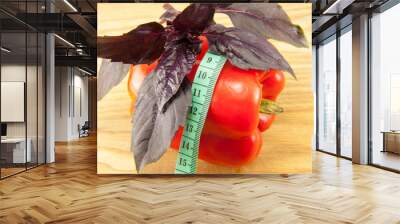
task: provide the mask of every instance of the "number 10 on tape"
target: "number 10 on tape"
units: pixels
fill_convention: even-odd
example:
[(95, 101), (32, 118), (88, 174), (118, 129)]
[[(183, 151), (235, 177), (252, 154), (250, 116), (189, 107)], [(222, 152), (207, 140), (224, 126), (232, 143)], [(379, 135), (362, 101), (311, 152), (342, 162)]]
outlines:
[(192, 86), (192, 106), (188, 112), (183, 134), (181, 140), (178, 155), (177, 157), (175, 173), (178, 174), (195, 174), (197, 170), (197, 164), (200, 142), (200, 138), (211, 100), (217, 79), (226, 61), (226, 57), (212, 53), (208, 51), (203, 58), (197, 71)]

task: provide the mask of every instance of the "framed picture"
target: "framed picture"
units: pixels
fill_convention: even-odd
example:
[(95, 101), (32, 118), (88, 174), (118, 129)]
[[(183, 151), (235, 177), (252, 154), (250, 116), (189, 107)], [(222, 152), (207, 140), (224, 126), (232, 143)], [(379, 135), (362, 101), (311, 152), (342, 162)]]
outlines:
[(312, 148), (314, 100), (312, 90), (311, 3), (235, 3), (231, 4), (145, 3), (99, 3), (98, 8), (98, 136), (97, 174), (234, 174), (309, 173), (312, 169)]

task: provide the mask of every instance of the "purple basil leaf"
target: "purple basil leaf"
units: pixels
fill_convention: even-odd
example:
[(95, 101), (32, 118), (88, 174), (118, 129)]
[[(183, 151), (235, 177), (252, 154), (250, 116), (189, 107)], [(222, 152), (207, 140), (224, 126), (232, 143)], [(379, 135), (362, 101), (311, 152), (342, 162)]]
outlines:
[(120, 62), (132, 64), (149, 64), (158, 58), (159, 58), (163, 51), (166, 39), (164, 32), (164, 27), (158, 23), (154, 22), (143, 24), (133, 30), (120, 36), (110, 36), (98, 37), (97, 41), (98, 43), (97, 52), (99, 57), (111, 59), (114, 62)]
[(235, 27), (231, 27), (227, 28), (218, 24), (209, 27), (205, 34), (210, 44), (209, 46), (210, 50), (226, 56), (231, 63), (238, 67), (247, 70), (247, 69), (270, 70), (268, 69), (284, 70), (289, 71), (294, 77), (294, 72), (288, 63), (273, 45), (261, 36), (255, 34)]
[(179, 14), (172, 23), (175, 28), (176, 29), (183, 32), (200, 33), (208, 26), (213, 22), (213, 17), (215, 10), (213, 4), (204, 4), (194, 3), (185, 8), (182, 13)]
[(161, 23), (168, 22), (172, 22), (176, 17), (176, 16), (180, 14), (181, 12), (175, 9), (171, 4), (167, 3), (166, 2), (163, 6), (163, 7), (165, 10), (165, 12), (160, 16)]
[(171, 101), (165, 112), (158, 110), (155, 86), (154, 85), (157, 78), (155, 73), (150, 73), (143, 81), (143, 83), (139, 90), (135, 107), (135, 111), (133, 117), (132, 141), (131, 150), (133, 151), (136, 164), (136, 168), (138, 172), (147, 164), (153, 162), (158, 161), (170, 146), (171, 141), (175, 134), (179, 126), (183, 126), (185, 121), (188, 108), (191, 104), (191, 88), (190, 83), (186, 80), (184, 81)]
[(98, 101), (102, 99), (113, 87), (117, 85), (125, 78), (128, 73), (130, 66), (130, 64), (124, 64), (120, 62), (113, 62), (112, 63), (110, 59), (103, 59), (101, 63), (100, 68), (98, 73), (97, 92), (97, 97)]
[(183, 79), (190, 71), (193, 65), (200, 50), (200, 41), (196, 40), (190, 41), (178, 34), (171, 34), (168, 38), (164, 53), (163, 53), (155, 70), (156, 80), (156, 87), (155, 85), (158, 101), (158, 105), (160, 110), (164, 110), (167, 102), (175, 95), (181, 84)]
[(251, 4), (245, 3), (234, 3), (227, 6), (217, 7), (216, 12), (227, 14), (235, 27), (259, 34), (269, 39), (274, 39), (286, 42), (297, 47), (307, 47), (308, 45), (303, 31), (301, 27), (292, 23), (290, 19), (281, 6), (275, 3), (255, 3)]

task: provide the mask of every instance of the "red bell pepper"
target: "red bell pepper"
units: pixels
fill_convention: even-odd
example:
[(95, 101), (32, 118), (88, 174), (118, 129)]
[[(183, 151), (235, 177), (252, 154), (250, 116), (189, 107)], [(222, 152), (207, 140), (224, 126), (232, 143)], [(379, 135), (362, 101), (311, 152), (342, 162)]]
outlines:
[[(269, 128), (275, 119), (277, 115), (261, 113), (264, 98), (274, 102), (284, 86), (285, 80), (282, 72), (273, 70), (268, 71), (250, 70), (243, 70), (234, 66), (228, 61), (227, 61), (222, 70), (217, 81), (212, 99), (200, 140), (199, 157), (202, 160), (219, 165), (232, 166), (242, 166), (254, 160), (258, 155), (262, 145), (262, 140), (261, 133)], [(198, 57), (196, 62), (187, 78), (192, 82), (199, 64), (208, 49), (208, 42), (202, 37), (202, 50)], [(172, 141), (171, 146), (173, 149), (178, 150), (184, 127), (180, 127)], [(155, 67), (156, 62), (149, 66), (142, 66), (142, 70), (146, 75)], [(130, 82), (130, 93), (133, 85)], [(131, 69), (130, 77), (134, 73)]]

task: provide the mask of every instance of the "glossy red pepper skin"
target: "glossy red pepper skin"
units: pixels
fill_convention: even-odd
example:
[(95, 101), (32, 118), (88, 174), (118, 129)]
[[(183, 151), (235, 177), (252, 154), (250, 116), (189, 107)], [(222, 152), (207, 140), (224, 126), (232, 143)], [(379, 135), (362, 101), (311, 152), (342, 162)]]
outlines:
[[(220, 165), (231, 166), (241, 166), (253, 160), (258, 154), (262, 144), (262, 140), (259, 128), (259, 112), (260, 102), (262, 98), (262, 86), (258, 81), (258, 73), (261, 71), (244, 71), (226, 62), (216, 84), (211, 102), (201, 137), (200, 143), (199, 158), (208, 162)], [(172, 144), (172, 148), (179, 148), (182, 129), (176, 135)], [(188, 76), (189, 80), (193, 80), (197, 66), (197, 64)]]
[(266, 73), (265, 77), (261, 78), (264, 80), (259, 80), (262, 82), (263, 86), (262, 93), (263, 91), (263, 98), (269, 99), (275, 101), (278, 96), (283, 89), (285, 84), (285, 79), (284, 75), (281, 71), (271, 70)]
[[(199, 158), (210, 163), (226, 166), (233, 166), (237, 167), (242, 166), (255, 159), (259, 152), (261, 148), (262, 143), (261, 132), (257, 129), (250, 135), (246, 135), (242, 137), (231, 138), (220, 135), (216, 135), (208, 133), (206, 128), (204, 128), (201, 137), (200, 141)], [(183, 129), (184, 128), (180, 127), (177, 132), (171, 144), (171, 147), (176, 150), (178, 150), (182, 134), (183, 134)]]
[[(201, 137), (199, 151), (199, 158), (210, 163), (227, 166), (239, 167), (249, 163), (255, 159), (259, 153), (262, 145), (262, 140), (261, 133), (269, 128), (275, 119), (276, 115), (261, 114), (259, 111), (262, 97), (275, 100), (284, 87), (284, 77), (282, 73), (277, 71), (271, 70), (267, 72), (256, 70), (243, 70), (234, 66), (227, 60), (222, 70), (217, 81)], [(196, 63), (187, 77), (191, 82), (194, 79), (198, 66), (208, 49), (208, 42), (202, 37), (202, 50), (198, 57)], [(173, 149), (178, 150), (184, 127), (180, 127), (171, 143)], [(155, 66), (155, 63), (149, 66), (145, 66), (146, 74), (150, 73)]]

